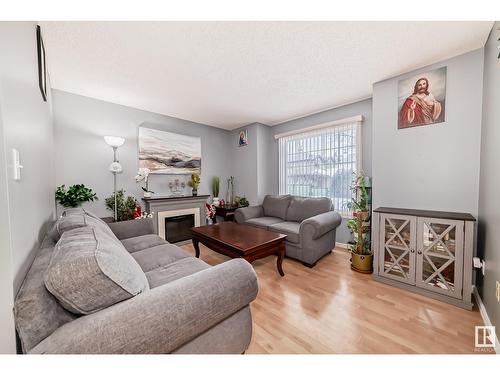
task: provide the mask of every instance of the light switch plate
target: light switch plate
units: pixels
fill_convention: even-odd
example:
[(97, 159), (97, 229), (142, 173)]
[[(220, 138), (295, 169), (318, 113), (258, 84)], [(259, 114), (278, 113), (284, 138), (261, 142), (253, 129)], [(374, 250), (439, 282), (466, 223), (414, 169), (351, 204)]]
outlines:
[(12, 149), (13, 167), (13, 179), (16, 180), (20, 180), (21, 178), (21, 170), (23, 167), (20, 163), (20, 158), (19, 151), (16, 149)]

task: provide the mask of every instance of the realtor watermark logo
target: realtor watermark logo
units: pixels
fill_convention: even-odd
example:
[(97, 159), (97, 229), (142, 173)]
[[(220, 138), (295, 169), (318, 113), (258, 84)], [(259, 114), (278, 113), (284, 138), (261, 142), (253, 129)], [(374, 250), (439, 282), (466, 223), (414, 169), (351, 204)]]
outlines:
[(475, 326), (475, 351), (495, 351), (496, 341), (495, 326)]

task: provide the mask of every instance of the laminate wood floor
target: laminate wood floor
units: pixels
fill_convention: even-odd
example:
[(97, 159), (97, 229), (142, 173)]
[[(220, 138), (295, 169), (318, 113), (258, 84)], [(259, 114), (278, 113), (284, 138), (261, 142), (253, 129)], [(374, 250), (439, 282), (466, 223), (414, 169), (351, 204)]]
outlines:
[[(331, 255), (325, 256), (312, 270), (291, 259), (285, 259), (282, 265), (286, 276), (280, 277), (276, 268), (276, 256), (268, 257), (254, 262), (253, 266), (258, 276), (259, 294), (251, 306), (253, 318), (253, 339), (246, 353), (272, 353), (276, 354), (309, 353), (474, 353), (474, 326), (484, 324), (476, 307), (470, 311), (374, 281), (371, 276), (350, 271), (349, 255), (345, 250), (336, 248)], [(229, 258), (200, 245), (201, 259), (212, 265), (227, 261)], [(192, 245), (183, 245), (184, 249), (195, 254)]]

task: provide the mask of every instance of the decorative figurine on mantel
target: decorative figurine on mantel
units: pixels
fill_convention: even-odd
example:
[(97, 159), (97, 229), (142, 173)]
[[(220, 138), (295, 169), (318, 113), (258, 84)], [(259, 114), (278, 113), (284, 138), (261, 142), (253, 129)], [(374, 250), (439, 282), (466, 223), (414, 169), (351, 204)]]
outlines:
[(169, 188), (172, 193), (173, 196), (178, 196), (182, 195), (182, 191), (186, 186), (185, 182), (183, 180), (182, 182), (178, 179), (173, 180), (175, 181), (170, 181), (168, 185)]

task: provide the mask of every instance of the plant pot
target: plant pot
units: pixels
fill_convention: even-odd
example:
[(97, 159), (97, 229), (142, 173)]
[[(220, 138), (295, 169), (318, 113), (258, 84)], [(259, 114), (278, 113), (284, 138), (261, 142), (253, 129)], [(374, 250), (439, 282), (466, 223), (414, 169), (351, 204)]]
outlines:
[(192, 191), (192, 196), (197, 196), (198, 190), (195, 188), (193, 188)]
[(219, 206), (220, 202), (218, 197), (214, 197), (212, 201), (212, 204), (217, 207)]
[(355, 253), (351, 253), (351, 268), (355, 271), (362, 273), (372, 273), (373, 271), (373, 254), (365, 255)]
[(143, 194), (144, 198), (151, 198), (153, 194), (151, 193), (153, 192), (144, 192)]

